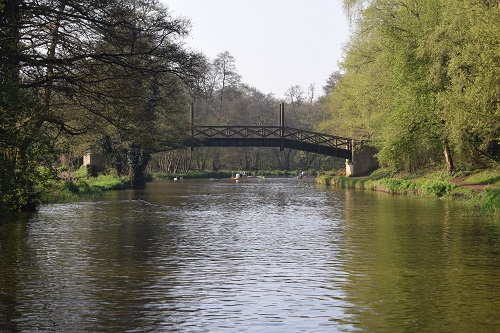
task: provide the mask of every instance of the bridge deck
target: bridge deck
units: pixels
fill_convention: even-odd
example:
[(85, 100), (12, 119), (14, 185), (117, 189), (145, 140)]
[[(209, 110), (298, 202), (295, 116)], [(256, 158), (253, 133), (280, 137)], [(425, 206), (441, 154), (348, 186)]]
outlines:
[(320, 133), (293, 128), (277, 126), (195, 126), (192, 130), (192, 134), (195, 140), (194, 145), (198, 146), (217, 147), (273, 147), (288, 148), (300, 150), (348, 159), (352, 159), (352, 140), (347, 138), (338, 137)]

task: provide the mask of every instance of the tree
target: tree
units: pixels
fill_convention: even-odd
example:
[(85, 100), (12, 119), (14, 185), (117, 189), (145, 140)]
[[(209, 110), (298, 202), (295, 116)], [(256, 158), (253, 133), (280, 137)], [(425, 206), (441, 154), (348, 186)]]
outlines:
[[(446, 89), (440, 91), (437, 97), (439, 103), (447, 120), (446, 126), (449, 133), (450, 144), (454, 146), (457, 153), (469, 163), (500, 163), (500, 51), (498, 45), (500, 38), (500, 23), (498, 19), (500, 15), (500, 4), (496, 1), (463, 1), (458, 4), (448, 0), (443, 0), (443, 16), (442, 25), (433, 34), (432, 39), (438, 47), (427, 46), (435, 58), (447, 60), (444, 64), (438, 62), (434, 64), (432, 75), (434, 83), (441, 72), (446, 78)], [(446, 38), (440, 37), (446, 34)]]
[[(0, 40), (1, 62), (2, 77), (2, 86), (9, 87), (2, 96), (2, 112), (10, 116), (2, 117), (2, 126), (6, 139), (6, 151), (26, 150), (26, 156), (33, 156), (31, 149), (45, 149), (40, 155), (46, 155), (62, 136), (96, 133), (105, 134), (109, 131), (133, 138), (139, 145), (161, 142), (169, 146), (167, 132), (177, 127), (172, 118), (168, 116), (172, 99), (185, 98), (185, 88), (198, 74), (202, 61), (202, 57), (183, 48), (181, 40), (188, 32), (188, 21), (172, 18), (166, 9), (155, 0), (123, 1), (112, 0), (56, 1), (4, 0), (0, 21), (2, 36)], [(19, 127), (32, 128), (28, 142), (21, 143)], [(16, 208), (24, 201), (33, 199), (8, 199), (5, 203)], [(25, 108), (27, 112), (19, 112), (20, 105), (15, 100), (31, 101)], [(35, 158), (31, 163), (31, 170), (44, 161)], [(25, 162), (15, 161), (20, 167)]]
[(223, 98), (227, 88), (237, 87), (240, 82), (240, 75), (236, 72), (235, 60), (233, 56), (229, 54), (229, 52), (225, 51), (217, 56), (213, 63), (214, 70), (218, 83), (218, 87), (219, 101), (220, 99), (219, 109), (222, 109), (222, 104)]
[(325, 95), (329, 94), (333, 92), (335, 88), (337, 83), (339, 82), (342, 77), (342, 74), (339, 72), (341, 71), (336, 71), (331, 74), (330, 75), (327, 80), (325, 85), (323, 87), (323, 91)]
[(0, 208), (5, 207), (11, 210), (19, 210), (27, 207), (34, 198), (36, 182), (39, 175), (36, 168), (38, 160), (42, 159), (48, 143), (48, 139), (39, 128), (43, 121), (41, 104), (29, 93), (22, 89), (23, 82), (19, 72), (22, 65), (17, 61), (12, 61), (13, 57), (20, 54), (22, 50), (21, 37), (21, 16), (18, 9), (22, 1), (3, 1), (0, 19), (0, 92), (0, 122)]
[(196, 106), (197, 114), (198, 118), (205, 118), (209, 113), (210, 117), (211, 125), (220, 124), (227, 120), (225, 103), (227, 98), (233, 93), (237, 91), (242, 78), (237, 71), (234, 57), (228, 51), (220, 53), (212, 62), (207, 62), (203, 73), (200, 77), (197, 83), (197, 88), (195, 92)]
[(345, 59), (342, 64), (343, 76), (329, 95), (326, 104), (333, 118), (322, 127), (343, 130), (346, 136), (368, 140), (381, 151), (378, 155), (380, 162), (397, 170), (413, 170), (421, 166), (443, 161), (450, 173), (454, 168), (454, 155), (463, 157), (464, 150), (494, 159), (497, 151), (498, 133), (498, 62), (498, 3), (493, 1), (464, 1), (459, 4), (449, 0), (401, 1), (375, 0), (370, 1), (346, 0), (343, 4), (357, 28), (348, 44)]

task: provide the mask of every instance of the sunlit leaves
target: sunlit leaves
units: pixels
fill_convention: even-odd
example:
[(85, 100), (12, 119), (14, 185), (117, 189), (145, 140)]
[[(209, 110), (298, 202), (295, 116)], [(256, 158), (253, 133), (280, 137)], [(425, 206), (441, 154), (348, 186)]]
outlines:
[(356, 17), (355, 30), (347, 47), (343, 67), (343, 77), (329, 98), (330, 121), (323, 126), (333, 132), (336, 128), (355, 138), (369, 139), (380, 149), (379, 158), (382, 163), (395, 168), (409, 170), (425, 165), (444, 161), (442, 152), (451, 146), (452, 155), (460, 156), (462, 163), (479, 162), (482, 156), (494, 161), (499, 159), (498, 143), (500, 136), (499, 102), (500, 98), (500, 11), (499, 2), (464, 0), (460, 1), (444, 0), (407, 1), (395, 0), (345, 0), (344, 5), (352, 17)]

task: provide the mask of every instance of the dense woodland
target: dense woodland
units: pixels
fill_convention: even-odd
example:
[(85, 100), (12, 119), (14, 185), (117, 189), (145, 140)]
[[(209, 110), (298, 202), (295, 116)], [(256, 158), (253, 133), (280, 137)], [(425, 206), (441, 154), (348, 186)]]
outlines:
[(345, 57), (341, 64), (342, 77), (333, 92), (328, 96), (327, 107), (330, 112), (330, 119), (322, 125), (322, 129), (333, 131), (340, 135), (367, 140), (379, 149), (378, 157), (381, 164), (397, 171), (414, 171), (428, 166), (439, 167), (445, 164), (448, 172), (453, 172), (455, 168), (467, 168), (496, 166), (500, 159), (500, 0), (344, 0), (344, 6), (354, 26), (354, 30), (345, 49)]
[(187, 170), (316, 169), (334, 168), (340, 161), (327, 157), (289, 150), (246, 148), (220, 148), (178, 149), (188, 142), (190, 108), (194, 108), (196, 125), (278, 125), (278, 103), (286, 101), (286, 125), (364, 140), (379, 149), (380, 164), (396, 171), (411, 171), (427, 167), (454, 169), (496, 166), (500, 158), (500, 2), (496, 0), (343, 0), (344, 8), (351, 21), (352, 33), (338, 71), (331, 74), (324, 87), (290, 85), (284, 101), (242, 82), (235, 59), (226, 50), (212, 60), (185, 47), (184, 40), (189, 35), (190, 21), (171, 16), (167, 6), (156, 0), (0, 0), (0, 150), (0, 205), (16, 211), (36, 200), (48, 169), (56, 172), (61, 163), (70, 168), (78, 168), (86, 151), (101, 152), (106, 159), (107, 172), (128, 175), (134, 187), (144, 186), (145, 172), (183, 172)]

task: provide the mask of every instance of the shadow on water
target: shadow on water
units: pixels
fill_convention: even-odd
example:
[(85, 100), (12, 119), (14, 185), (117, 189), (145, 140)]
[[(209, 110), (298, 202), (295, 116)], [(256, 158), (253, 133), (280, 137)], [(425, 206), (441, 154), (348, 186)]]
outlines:
[(150, 183), (145, 190), (110, 192), (93, 202), (49, 205), (19, 221), (0, 224), (0, 331), (103, 332), (241, 332), (352, 332), (490, 332), (499, 325), (500, 289), (499, 227), (484, 218), (467, 214), (466, 208), (454, 203), (422, 200), (360, 191), (348, 191), (319, 187), (312, 182), (293, 179), (266, 179), (239, 183), (223, 180), (164, 181)]

